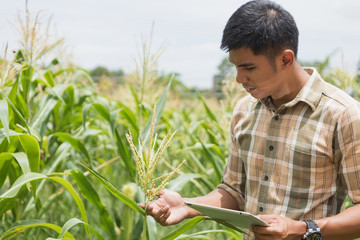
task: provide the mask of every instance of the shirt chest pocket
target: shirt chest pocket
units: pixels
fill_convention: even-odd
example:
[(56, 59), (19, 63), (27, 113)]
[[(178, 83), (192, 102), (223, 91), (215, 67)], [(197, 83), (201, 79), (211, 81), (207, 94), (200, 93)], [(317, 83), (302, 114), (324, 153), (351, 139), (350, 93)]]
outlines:
[(302, 188), (306, 186), (312, 186), (316, 189), (325, 189), (332, 185), (336, 176), (335, 166), (333, 160), (332, 147), (326, 137), (322, 138), (312, 136), (305, 132), (300, 131), (296, 133), (296, 140), (290, 141), (286, 144), (284, 158), (288, 161), (289, 165), (287, 176), (291, 175), (293, 180), (292, 186)]

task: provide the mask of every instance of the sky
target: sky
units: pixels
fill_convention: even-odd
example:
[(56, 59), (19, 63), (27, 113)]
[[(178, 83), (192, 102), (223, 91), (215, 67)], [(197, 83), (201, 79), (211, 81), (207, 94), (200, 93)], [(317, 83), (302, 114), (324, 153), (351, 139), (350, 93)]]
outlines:
[[(217, 67), (227, 54), (220, 49), (220, 45), (223, 29), (228, 19), (235, 10), (246, 1), (225, 0), (221, 1), (217, 0), (134, 0), (130, 1), (116, 0), (28, 0), (28, 9), (33, 13), (41, 12), (42, 19), (52, 16), (52, 27), (57, 36), (64, 38), (68, 51), (72, 54), (74, 62), (80, 66), (89, 69), (101, 65), (113, 70), (122, 69), (128, 74), (136, 69), (136, 62), (143, 39), (149, 39), (153, 27), (152, 47), (154, 51), (165, 48), (159, 59), (158, 64), (159, 71), (165, 73), (175, 72), (180, 74), (180, 78), (188, 87), (211, 88), (213, 75), (217, 73)], [(360, 0), (304, 0), (300, 1), (290, 0), (275, 0), (292, 14), (296, 21), (300, 32), (298, 58), (303, 61), (323, 60), (335, 51), (331, 58), (331, 66), (341, 68), (354, 74), (360, 58)], [(26, 0), (0, 0), (0, 56), (2, 56), (7, 43), (9, 50), (17, 49), (17, 39), (14, 27), (18, 13), (23, 14)]]

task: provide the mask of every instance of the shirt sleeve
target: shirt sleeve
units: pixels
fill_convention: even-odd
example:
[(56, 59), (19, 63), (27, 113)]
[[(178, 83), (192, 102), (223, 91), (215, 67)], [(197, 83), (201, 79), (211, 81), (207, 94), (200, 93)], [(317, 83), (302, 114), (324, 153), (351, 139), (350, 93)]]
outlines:
[(340, 161), (339, 167), (339, 171), (341, 178), (347, 189), (347, 193), (353, 202), (354, 203), (360, 203), (360, 109), (358, 104), (356, 106), (346, 110), (342, 114), (338, 121), (337, 134), (337, 140), (335, 144), (338, 144), (335, 149), (335, 155)]
[(239, 155), (239, 151), (236, 143), (236, 139), (234, 131), (236, 124), (236, 117), (233, 116), (231, 123), (230, 130), (231, 139), (230, 148), (230, 154), (224, 170), (224, 175), (221, 182), (217, 187), (225, 190), (233, 196), (237, 200), (240, 210), (244, 210), (244, 198), (246, 179), (244, 168), (244, 165)]

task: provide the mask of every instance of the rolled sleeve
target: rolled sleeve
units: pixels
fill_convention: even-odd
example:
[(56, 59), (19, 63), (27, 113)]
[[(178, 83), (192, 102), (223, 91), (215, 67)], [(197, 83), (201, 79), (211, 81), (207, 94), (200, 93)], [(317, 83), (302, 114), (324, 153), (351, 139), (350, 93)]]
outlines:
[(223, 182), (216, 187), (222, 189), (226, 191), (234, 197), (234, 198), (237, 202), (240, 210), (244, 210), (244, 197), (238, 191), (228, 184), (223, 180), (221, 181)]
[(239, 156), (239, 151), (236, 144), (236, 140), (234, 136), (234, 128), (235, 122), (233, 117), (230, 129), (231, 136), (230, 153), (229, 157), (224, 170), (224, 175), (222, 179), (222, 183), (216, 187), (223, 189), (229, 193), (234, 197), (238, 203), (240, 211), (244, 209), (245, 202), (244, 198), (246, 177), (244, 169), (244, 165)]
[(340, 174), (346, 185), (349, 196), (354, 203), (360, 203), (360, 112), (359, 107), (356, 107), (344, 112), (339, 120), (337, 133), (338, 137), (338, 141), (340, 152), (338, 151), (339, 159), (341, 159), (340, 168)]

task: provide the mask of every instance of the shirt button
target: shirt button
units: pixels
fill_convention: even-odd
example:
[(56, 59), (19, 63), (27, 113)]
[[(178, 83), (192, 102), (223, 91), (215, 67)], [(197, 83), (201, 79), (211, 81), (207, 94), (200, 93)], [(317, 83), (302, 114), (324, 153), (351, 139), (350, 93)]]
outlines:
[(274, 115), (274, 118), (277, 122), (279, 120), (279, 116), (277, 114), (275, 117)]
[(263, 210), (263, 207), (259, 207), (259, 211), (262, 212), (263, 212), (264, 208)]
[(267, 176), (265, 176), (264, 179), (266, 181), (268, 181), (269, 177)]
[(270, 151), (273, 151), (274, 150), (274, 146), (270, 145), (269, 148)]

